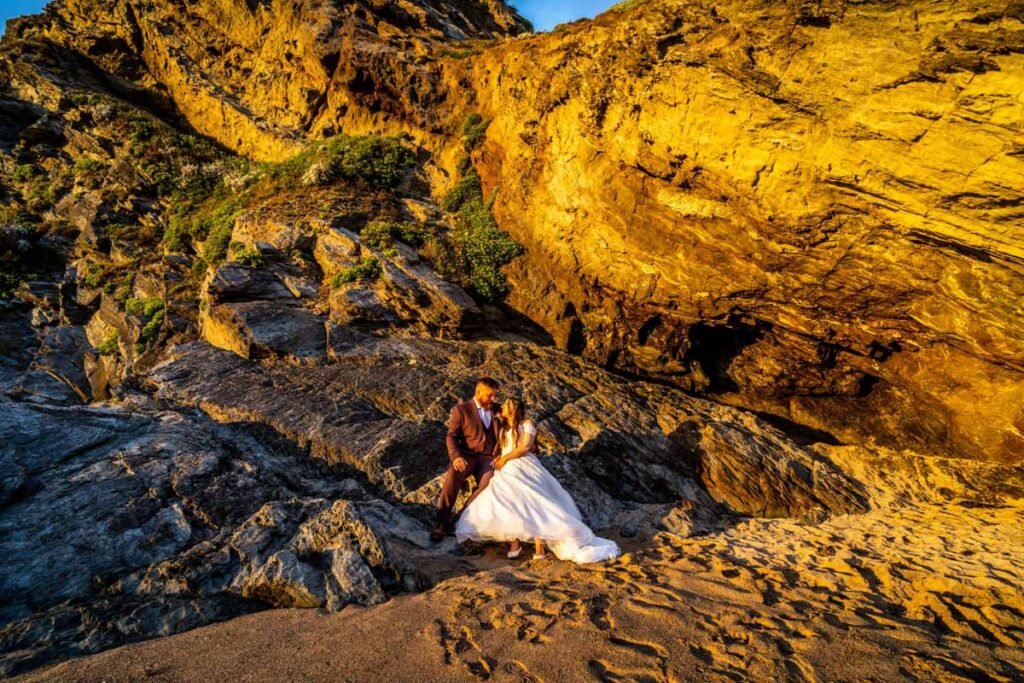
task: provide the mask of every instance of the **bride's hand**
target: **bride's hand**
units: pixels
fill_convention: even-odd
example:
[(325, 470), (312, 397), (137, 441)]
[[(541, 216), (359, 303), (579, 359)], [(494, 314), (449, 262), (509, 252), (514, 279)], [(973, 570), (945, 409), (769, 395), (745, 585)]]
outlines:
[(505, 465), (505, 460), (502, 456), (498, 456), (493, 462), (493, 466), (495, 470), (499, 470)]

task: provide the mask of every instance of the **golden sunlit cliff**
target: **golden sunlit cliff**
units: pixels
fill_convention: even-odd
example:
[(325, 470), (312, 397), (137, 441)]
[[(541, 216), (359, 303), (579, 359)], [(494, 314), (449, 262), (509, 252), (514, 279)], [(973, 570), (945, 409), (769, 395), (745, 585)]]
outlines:
[[(49, 39), (91, 56), (106, 73), (160, 93), (197, 130), (250, 157), (281, 160), (304, 142), (335, 133), (407, 132), (434, 154), (428, 167), (438, 195), (448, 186), (459, 151), (458, 125), (471, 110), (493, 119), (473, 160), (487, 194), (496, 187), (495, 217), (527, 251), (510, 266), (511, 304), (547, 329), (562, 347), (601, 364), (704, 392), (850, 440), (1017, 463), (1024, 454), (1024, 353), (1022, 259), (1024, 5), (1015, 2), (725, 3), (633, 2), (550, 33), (518, 35), (527, 25), (500, 4), (469, 4), (442, 19), (425, 4), (306, 2), (278, 7), (269, 3), (113, 4), (79, 0), (53, 3), (44, 19), (26, 20), (11, 31), (19, 37)], [(48, 97), (26, 75), (18, 90), (39, 102)]]

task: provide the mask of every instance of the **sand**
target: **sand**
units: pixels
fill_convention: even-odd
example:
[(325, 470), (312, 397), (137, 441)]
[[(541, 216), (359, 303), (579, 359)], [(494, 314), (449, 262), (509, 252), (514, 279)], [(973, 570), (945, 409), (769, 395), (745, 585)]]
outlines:
[(496, 545), (465, 559), (474, 573), (450, 577), (425, 593), (401, 596), (375, 608), (349, 607), (334, 615), (312, 610), (271, 610), (165, 638), (126, 646), (28, 674), (23, 680), (102, 681), (586, 681), (1024, 681), (1024, 508), (917, 505), (895, 510), (836, 517), (815, 527), (790, 520), (745, 520), (715, 535), (687, 539), (666, 534), (622, 541), (630, 553), (607, 565), (577, 566), (555, 560), (507, 560)]

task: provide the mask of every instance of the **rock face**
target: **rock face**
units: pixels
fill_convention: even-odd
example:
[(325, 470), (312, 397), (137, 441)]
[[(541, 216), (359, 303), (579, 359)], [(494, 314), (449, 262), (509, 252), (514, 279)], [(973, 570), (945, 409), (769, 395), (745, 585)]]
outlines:
[[(304, 133), (337, 132), (349, 106), (374, 112), (377, 123), (387, 119), (399, 125), (404, 115), (413, 115), (394, 106), (391, 98), (410, 96), (410, 102), (429, 108), (430, 103), (417, 94), (431, 85), (434, 75), (420, 63), (429, 43), (512, 35), (529, 30), (529, 23), (499, 0), (460, 0), (453, 2), (409, 0), (393, 3), (316, 0), (284, 4), (248, 3), (236, 6), (207, 1), (184, 8), (175, 3), (104, 2), (100, 0), (73, 0), (49, 5), (46, 18), (12, 22), (13, 31), (54, 42), (92, 58), (102, 70), (145, 87), (158, 89), (200, 131), (251, 157), (274, 160), (298, 150)], [(432, 117), (411, 119), (414, 126), (427, 127)], [(444, 102), (440, 92), (434, 100)]]
[(473, 63), (479, 104), (495, 117), (476, 165), (487, 186), (499, 187), (495, 209), (499, 223), (528, 249), (512, 270), (512, 304), (549, 329), (561, 345), (597, 362), (655, 376), (831, 432), (837, 438), (1018, 463), (1024, 455), (1024, 278), (1024, 165), (1020, 92), (1024, 91), (1024, 5), (1016, 2), (776, 3), (745, 0), (702, 6), (681, 2), (649, 2), (547, 35), (497, 46)]
[[(554, 32), (471, 46), (456, 60), (443, 36), (516, 34), (525, 26), (495, 2), (452, 14), (438, 24), (434, 10), (406, 2), (393, 10), (315, 2), (273, 13), (195, 3), (185, 13), (159, 2), (143, 11), (126, 1), (107, 11), (94, 2), (55, 2), (47, 12), (67, 23), (33, 20), (13, 26), (15, 35), (45, 38), (95, 56), (102, 68), (140, 85), (161, 87), (197, 129), (248, 155), (278, 159), (303, 138), (337, 131), (406, 131), (436, 154), (428, 170), (441, 189), (458, 153), (458, 124), (468, 110), (494, 117), (474, 162), (487, 190), (498, 188), (495, 217), (528, 252), (511, 267), (511, 304), (547, 329), (561, 347), (601, 364), (659, 378), (832, 433), (839, 439), (1016, 463), (1024, 454), (1021, 210), (1024, 164), (1020, 149), (1024, 11), (1020, 2), (837, 2), (819, 6), (747, 0), (704, 6), (678, 1), (632, 3)], [(208, 26), (202, 33), (175, 27)]]
[(322, 360), (326, 350), (326, 333), (322, 319), (302, 305), (303, 299), (316, 292), (317, 284), (289, 289), (284, 283), (292, 273), (286, 265), (263, 269), (249, 267), (238, 263), (226, 263), (211, 274), (201, 306), (200, 320), (202, 336), (215, 345), (230, 350), (248, 359), (287, 354), (299, 360)]
[[(47, 407), (2, 400), (0, 494), (2, 539), (0, 669), (7, 673), (54, 658), (111, 647), (122, 642), (171, 633), (258, 609), (262, 605), (340, 608), (349, 603), (374, 604), (396, 589), (415, 589), (432, 580), (418, 566), (429, 545), (426, 527), (366, 490), (353, 469), (322, 467), (243, 427), (220, 425), (199, 414), (162, 410), (143, 396), (129, 408)], [(429, 553), (436, 558), (448, 548), (442, 545)]]

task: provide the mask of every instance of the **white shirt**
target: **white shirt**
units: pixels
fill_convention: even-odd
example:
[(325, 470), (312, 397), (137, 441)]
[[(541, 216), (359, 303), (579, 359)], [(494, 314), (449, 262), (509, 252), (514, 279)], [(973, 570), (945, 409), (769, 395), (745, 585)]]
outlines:
[(474, 396), (473, 400), (481, 420), (486, 428), (489, 429), (491, 425), (492, 415), (491, 409), (485, 408), (479, 403)]

